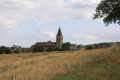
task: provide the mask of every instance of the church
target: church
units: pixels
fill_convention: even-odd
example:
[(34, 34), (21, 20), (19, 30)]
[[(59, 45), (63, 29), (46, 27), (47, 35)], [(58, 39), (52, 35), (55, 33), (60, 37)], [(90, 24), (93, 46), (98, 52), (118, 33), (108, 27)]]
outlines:
[(50, 48), (54, 49), (57, 48), (61, 48), (61, 47), (63, 43), (63, 37), (60, 27), (56, 36), (56, 42), (50, 42), (52, 41), (44, 42), (38, 42), (30, 47), (33, 49), (35, 46), (39, 45), (43, 47), (44, 51), (47, 51), (49, 47)]

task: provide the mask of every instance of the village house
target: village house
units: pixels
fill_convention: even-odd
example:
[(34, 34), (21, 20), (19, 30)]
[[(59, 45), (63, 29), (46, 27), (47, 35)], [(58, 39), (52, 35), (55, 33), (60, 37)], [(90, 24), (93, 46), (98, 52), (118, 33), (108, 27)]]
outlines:
[(70, 49), (70, 50), (74, 51), (72, 50), (81, 50), (82, 46), (82, 45), (71, 44)]
[(18, 49), (20, 52), (22, 50), (21, 46), (12, 45), (14, 46), (10, 47), (10, 49), (12, 52)]

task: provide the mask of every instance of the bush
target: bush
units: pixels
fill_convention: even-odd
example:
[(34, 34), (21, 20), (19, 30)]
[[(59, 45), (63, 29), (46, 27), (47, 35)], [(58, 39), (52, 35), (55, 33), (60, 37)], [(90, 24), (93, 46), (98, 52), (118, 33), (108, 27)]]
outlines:
[(11, 52), (9, 48), (6, 48), (5, 52), (6, 54), (10, 54)]
[(2, 51), (0, 47), (0, 54), (3, 54), (3, 49)]
[(21, 50), (17, 49), (13, 52), (16, 53), (20, 53), (20, 51)]
[(0, 54), (6, 53), (4, 54), (10, 54), (11, 53), (10, 49), (4, 46), (1, 46), (0, 49)]
[(69, 42), (65, 42), (67, 43), (63, 43), (61, 51), (63, 50), (66, 51), (70, 50), (71, 43)]
[(88, 45), (84, 48), (87, 50), (90, 50), (94, 48), (92, 45)]
[(52, 48), (48, 48), (47, 51), (49, 52), (53, 51)]
[(33, 48), (33, 52), (43, 52), (44, 50), (42, 46), (38, 45), (37, 45)]
[(61, 50), (57, 47), (58, 48), (54, 48), (53, 51), (59, 51)]

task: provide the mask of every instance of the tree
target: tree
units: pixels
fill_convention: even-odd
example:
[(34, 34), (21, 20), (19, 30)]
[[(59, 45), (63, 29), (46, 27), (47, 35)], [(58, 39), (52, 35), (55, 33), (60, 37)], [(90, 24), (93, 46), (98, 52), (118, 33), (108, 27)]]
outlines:
[(10, 54), (11, 53), (10, 49), (4, 46), (1, 46), (0, 49), (0, 54), (6, 53), (4, 54)]
[(94, 48), (92, 45), (88, 45), (84, 48), (87, 50), (90, 50)]
[(42, 46), (38, 45), (37, 45), (33, 48), (33, 52), (43, 52), (44, 50)]
[(47, 51), (50, 52), (54, 49), (51, 48), (48, 48)]
[(96, 9), (96, 13), (94, 15), (93, 19), (99, 18), (103, 18), (103, 21), (105, 24), (107, 26), (112, 23), (115, 23), (116, 25), (116, 23), (120, 25), (120, 0), (102, 0), (100, 3), (100, 5), (99, 3)]
[(16, 53), (20, 53), (20, 51), (21, 50), (17, 49), (13, 52)]
[(62, 48), (62, 50), (66, 50), (64, 51), (70, 50), (70, 47), (71, 43), (69, 42), (65, 42), (67, 43), (63, 43)]
[(6, 47), (5, 46), (1, 46), (0, 49), (4, 54), (6, 50)]
[(11, 52), (9, 48), (6, 48), (5, 52), (6, 54), (10, 54)]
[(54, 48), (53, 51), (60, 51), (60, 48), (56, 47), (58, 48)]
[(0, 47), (0, 54), (3, 54), (3, 51)]

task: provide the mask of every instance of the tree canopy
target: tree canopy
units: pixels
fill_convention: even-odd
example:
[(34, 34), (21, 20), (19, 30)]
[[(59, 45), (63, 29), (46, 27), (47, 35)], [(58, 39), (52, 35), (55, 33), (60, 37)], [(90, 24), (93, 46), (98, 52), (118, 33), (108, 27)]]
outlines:
[(13, 52), (16, 53), (20, 53), (20, 51), (21, 50), (17, 49)]
[(10, 54), (11, 53), (10, 49), (4, 46), (1, 46), (0, 49), (0, 54), (6, 53), (4, 54)]
[(90, 50), (94, 48), (93, 45), (88, 45), (84, 48), (87, 50)]
[(102, 0), (100, 3), (100, 5), (99, 3), (96, 9), (96, 13), (94, 15), (93, 19), (99, 18), (103, 18), (103, 21), (105, 24), (107, 26), (112, 23), (115, 23), (116, 25), (116, 23), (120, 25), (120, 0)]
[(43, 52), (44, 50), (42, 46), (41, 45), (37, 45), (33, 48), (33, 52)]
[(47, 50), (49, 52), (53, 51), (53, 49), (49, 47)]
[(70, 50), (70, 47), (71, 43), (69, 42), (65, 42), (67, 43), (63, 43), (62, 48), (62, 50), (66, 50), (64, 51)]

